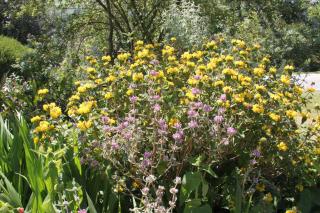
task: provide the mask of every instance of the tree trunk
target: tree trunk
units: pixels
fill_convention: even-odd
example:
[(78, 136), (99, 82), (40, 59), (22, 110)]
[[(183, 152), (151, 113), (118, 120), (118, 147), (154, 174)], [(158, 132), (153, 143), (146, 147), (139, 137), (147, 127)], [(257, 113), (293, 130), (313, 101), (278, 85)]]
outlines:
[(110, 1), (108, 0), (106, 0), (106, 3), (108, 11), (107, 10), (108, 14), (108, 23), (109, 27), (108, 25), (109, 30), (108, 39), (108, 53), (112, 58), (112, 63), (115, 55), (114, 48), (114, 41), (113, 43), (114, 35), (114, 26), (112, 18), (111, 19), (112, 15)]

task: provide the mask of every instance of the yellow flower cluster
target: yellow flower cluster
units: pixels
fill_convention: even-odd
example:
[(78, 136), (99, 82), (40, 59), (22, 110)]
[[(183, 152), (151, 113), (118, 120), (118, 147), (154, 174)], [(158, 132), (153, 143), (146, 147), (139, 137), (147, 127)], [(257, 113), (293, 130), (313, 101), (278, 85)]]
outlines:
[(49, 90), (45, 88), (46, 89), (42, 89), (38, 90), (37, 94), (41, 96), (48, 94)]

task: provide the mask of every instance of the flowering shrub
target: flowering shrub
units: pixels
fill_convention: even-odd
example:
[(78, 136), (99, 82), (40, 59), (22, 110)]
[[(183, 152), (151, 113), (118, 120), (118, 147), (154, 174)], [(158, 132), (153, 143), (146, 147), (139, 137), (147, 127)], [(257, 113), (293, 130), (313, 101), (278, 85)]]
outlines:
[[(69, 98), (69, 102), (66, 110), (62, 110), (57, 103), (44, 103), (42, 111), (32, 119), (34, 126), (34, 142), (42, 149), (56, 149), (62, 145), (79, 148), (82, 165), (93, 168), (98, 174), (111, 167), (114, 192), (130, 198), (125, 208), (137, 212), (171, 212), (175, 209), (188, 212), (206, 212), (226, 206), (231, 210), (243, 212), (247, 209), (277, 209), (284, 204), (290, 207), (295, 204), (284, 199), (294, 196), (305, 187), (317, 185), (319, 168), (320, 117), (310, 120), (311, 125), (304, 128), (297, 124), (297, 118), (301, 118), (298, 123), (304, 122), (308, 117), (308, 113), (301, 110), (308, 98), (302, 94), (304, 90), (291, 75), (294, 67), (290, 65), (280, 68), (273, 67), (268, 56), (259, 53), (260, 45), (248, 46), (244, 41), (238, 40), (226, 41), (221, 37), (205, 44), (201, 50), (177, 54), (174, 42), (164, 46), (145, 44), (141, 41), (136, 42), (134, 54), (122, 53), (117, 56), (115, 64), (111, 64), (111, 56), (105, 56), (99, 59), (90, 56), (86, 58), (86, 62), (79, 70), (81, 78), (75, 84), (74, 94)], [(38, 93), (45, 102), (48, 90), (42, 89)]]

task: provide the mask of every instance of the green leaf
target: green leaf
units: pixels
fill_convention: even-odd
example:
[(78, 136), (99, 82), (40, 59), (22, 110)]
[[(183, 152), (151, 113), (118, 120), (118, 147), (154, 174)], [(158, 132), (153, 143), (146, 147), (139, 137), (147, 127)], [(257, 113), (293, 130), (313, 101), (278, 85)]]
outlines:
[(4, 174), (0, 171), (0, 175), (4, 181), (5, 185), (3, 185), (0, 181), (0, 188), (5, 192), (1, 194), (0, 199), (1, 200), (5, 201), (3, 202), (8, 202), (11, 206), (16, 207), (14, 208), (22, 207), (22, 204), (20, 196), (11, 183)]
[(198, 207), (185, 208), (184, 211), (184, 213), (212, 213), (212, 211), (211, 207), (208, 204)]
[(202, 197), (205, 198), (208, 192), (209, 188), (209, 184), (204, 180), (202, 182)]
[(212, 176), (212, 177), (217, 178), (218, 178), (218, 175), (212, 170), (210, 165), (206, 165), (208, 166), (202, 168), (202, 170), (206, 172)]
[(185, 174), (182, 181), (182, 185), (187, 191), (187, 193), (191, 193), (194, 190), (198, 188), (201, 182), (202, 178), (200, 173), (198, 172), (189, 172)]
[(312, 205), (312, 196), (310, 190), (307, 189), (305, 190), (304, 191), (300, 193), (300, 198), (298, 203), (298, 207), (301, 211), (302, 212), (310, 212)]
[(88, 201), (88, 205), (90, 213), (97, 213), (97, 212), (91, 199), (89, 195), (86, 193), (87, 201)]
[(312, 199), (314, 204), (317, 204), (315, 205), (320, 206), (320, 198), (319, 200), (320, 194), (320, 189), (318, 188), (314, 189), (312, 189), (311, 192)]

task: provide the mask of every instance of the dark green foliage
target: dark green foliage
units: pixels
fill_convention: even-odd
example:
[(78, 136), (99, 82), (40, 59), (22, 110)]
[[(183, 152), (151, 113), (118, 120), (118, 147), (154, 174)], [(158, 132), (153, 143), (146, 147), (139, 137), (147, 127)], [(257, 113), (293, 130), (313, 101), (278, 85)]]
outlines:
[(16, 70), (11, 66), (15, 63), (18, 58), (20, 58), (30, 51), (30, 49), (26, 47), (16, 40), (8, 37), (2, 36), (0, 36), (0, 78), (5, 74), (9, 72), (12, 72)]

